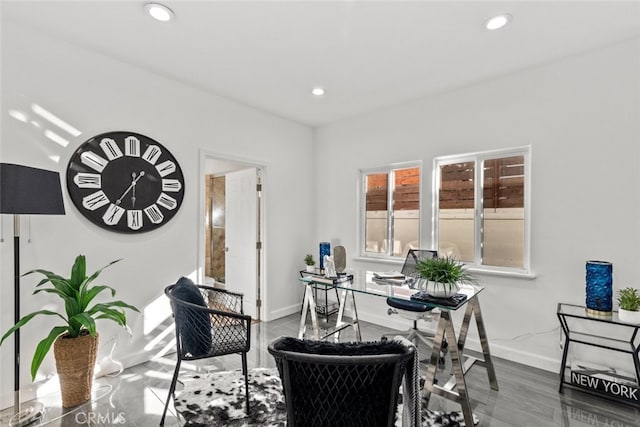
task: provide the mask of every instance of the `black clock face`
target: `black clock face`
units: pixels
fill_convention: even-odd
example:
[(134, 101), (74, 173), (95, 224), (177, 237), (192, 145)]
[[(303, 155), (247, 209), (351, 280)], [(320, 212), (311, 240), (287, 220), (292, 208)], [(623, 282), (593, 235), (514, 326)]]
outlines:
[(152, 230), (166, 224), (177, 212), (182, 202), (184, 194), (184, 178), (178, 162), (166, 148), (151, 138), (131, 132), (118, 132), (105, 133), (94, 137), (83, 143), (72, 155), (67, 168), (67, 189), (76, 208), (93, 223), (111, 231), (126, 233), (138, 233)]

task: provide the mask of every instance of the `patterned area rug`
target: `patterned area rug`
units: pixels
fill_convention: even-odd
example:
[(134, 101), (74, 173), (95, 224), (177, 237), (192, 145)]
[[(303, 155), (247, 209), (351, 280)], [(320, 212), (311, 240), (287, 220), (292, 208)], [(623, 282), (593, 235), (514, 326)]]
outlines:
[[(249, 382), (251, 414), (247, 418), (245, 410), (244, 378), (240, 370), (212, 373), (200, 376), (196, 375), (183, 381), (184, 389), (176, 395), (175, 404), (176, 409), (185, 420), (188, 427), (222, 426), (241, 427), (245, 426), (286, 427), (286, 408), (281, 390), (281, 384), (277, 369), (257, 368), (249, 371)], [(422, 407), (422, 426), (427, 427), (456, 427), (465, 425), (461, 412), (447, 412), (431, 411)], [(396, 426), (401, 427), (402, 403), (398, 409), (398, 419)]]

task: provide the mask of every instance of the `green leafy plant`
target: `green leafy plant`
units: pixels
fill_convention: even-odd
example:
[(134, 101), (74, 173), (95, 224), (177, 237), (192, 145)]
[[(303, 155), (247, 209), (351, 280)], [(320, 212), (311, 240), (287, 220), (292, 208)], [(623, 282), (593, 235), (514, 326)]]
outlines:
[(471, 274), (467, 272), (464, 264), (458, 261), (454, 257), (448, 256), (443, 257), (437, 257), (422, 259), (417, 263), (416, 268), (421, 277), (426, 280), (434, 282), (441, 285), (445, 288), (449, 290), (454, 287), (457, 283), (466, 283), (475, 284), (477, 281)]
[(311, 266), (315, 265), (315, 261), (312, 254), (307, 254), (304, 259), (305, 264)]
[(640, 294), (638, 290), (630, 287), (628, 287), (618, 291), (618, 299), (619, 307), (624, 310), (631, 311), (640, 311)]
[[(114, 321), (123, 327), (127, 326), (124, 308), (140, 312), (137, 308), (119, 300), (108, 302), (91, 304), (95, 297), (104, 291), (110, 290), (112, 299), (117, 292), (112, 287), (105, 285), (90, 285), (104, 269), (121, 260), (119, 259), (111, 262), (88, 277), (86, 273), (86, 260), (84, 255), (78, 255), (71, 269), (71, 278), (66, 278), (46, 270), (38, 269), (27, 272), (23, 276), (35, 273), (39, 273), (45, 276), (37, 285), (33, 295), (43, 292), (57, 295), (64, 301), (65, 309), (64, 314), (48, 310), (40, 310), (29, 314), (23, 317), (3, 335), (0, 341), (0, 346), (7, 337), (23, 326), (36, 316), (41, 315), (55, 316), (62, 319), (64, 326), (54, 326), (46, 337), (37, 345), (31, 366), (31, 375), (33, 380), (44, 358), (57, 338), (62, 335), (66, 337), (73, 338), (89, 333), (93, 336), (97, 335), (95, 320), (100, 319), (106, 319)], [(40, 287), (48, 283), (52, 284), (51, 287)]]

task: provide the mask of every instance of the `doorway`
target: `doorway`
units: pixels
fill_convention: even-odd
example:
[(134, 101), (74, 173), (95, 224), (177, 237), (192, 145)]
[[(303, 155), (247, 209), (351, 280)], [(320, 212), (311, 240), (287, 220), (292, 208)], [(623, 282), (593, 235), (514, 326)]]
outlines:
[(256, 320), (263, 319), (262, 302), (262, 260), (264, 255), (262, 249), (262, 167), (252, 163), (219, 157), (204, 153), (201, 158), (202, 169), (201, 192), (202, 207), (200, 215), (205, 229), (200, 239), (200, 267), (203, 282), (208, 285), (243, 294), (244, 313)]

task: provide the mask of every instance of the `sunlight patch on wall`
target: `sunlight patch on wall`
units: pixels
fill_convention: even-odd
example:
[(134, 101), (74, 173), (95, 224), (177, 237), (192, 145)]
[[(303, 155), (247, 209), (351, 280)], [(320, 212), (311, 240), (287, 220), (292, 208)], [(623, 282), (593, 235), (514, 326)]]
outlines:
[(143, 319), (144, 319), (143, 331), (146, 336), (159, 327), (166, 319), (170, 317), (171, 313), (168, 299), (163, 293), (147, 305), (144, 309)]

